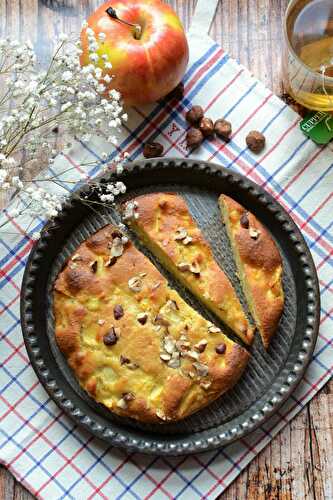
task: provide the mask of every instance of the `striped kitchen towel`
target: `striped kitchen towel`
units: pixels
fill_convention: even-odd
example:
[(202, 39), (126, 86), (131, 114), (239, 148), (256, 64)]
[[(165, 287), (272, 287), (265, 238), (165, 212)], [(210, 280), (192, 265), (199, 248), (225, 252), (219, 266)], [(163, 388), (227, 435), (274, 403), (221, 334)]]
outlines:
[[(0, 240), (0, 328), (1, 332), (0, 419), (0, 460), (38, 498), (52, 499), (65, 498), (84, 500), (94, 498), (115, 499), (214, 498), (225, 489), (260, 451), (304, 406), (328, 380), (331, 374), (333, 357), (330, 351), (333, 337), (332, 299), (333, 295), (333, 216), (333, 157), (331, 146), (318, 147), (300, 132), (297, 115), (229, 56), (206, 35), (217, 1), (199, 1), (189, 37), (190, 62), (184, 78), (185, 96), (181, 102), (159, 103), (153, 106), (132, 110), (120, 146), (133, 160), (142, 156), (143, 143), (149, 138), (163, 142), (167, 156), (187, 156), (185, 144), (185, 113), (194, 104), (201, 104), (212, 118), (226, 117), (233, 123), (233, 134), (230, 142), (206, 141), (192, 157), (213, 161), (242, 173), (264, 187), (286, 208), (300, 228), (310, 248), (318, 271), (321, 291), (321, 321), (318, 342), (310, 365), (296, 391), (272, 418), (249, 436), (222, 449), (194, 456), (171, 458), (133, 454), (108, 446), (77, 426), (50, 400), (29, 364), (20, 329), (19, 298), (21, 281), (32, 241), (24, 232), (21, 219), (11, 220), (9, 224), (16, 233)], [(76, 144), (70, 156), (59, 159), (53, 168), (63, 170), (66, 162), (75, 167), (82, 158), (98, 158), (105, 145), (100, 139), (88, 144)], [(245, 146), (245, 137), (250, 129), (261, 130), (267, 137), (267, 146), (261, 155), (254, 156)], [(38, 219), (30, 228), (31, 233), (40, 229), (44, 221)]]

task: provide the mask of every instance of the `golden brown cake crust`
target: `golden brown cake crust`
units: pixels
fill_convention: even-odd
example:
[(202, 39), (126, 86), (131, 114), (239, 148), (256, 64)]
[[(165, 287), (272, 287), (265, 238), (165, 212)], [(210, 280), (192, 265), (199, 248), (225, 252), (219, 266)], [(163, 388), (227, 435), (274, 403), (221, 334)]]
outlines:
[[(185, 200), (179, 195), (172, 193), (154, 193), (140, 196), (124, 205), (123, 212), (127, 221), (136, 232), (145, 244), (178, 279), (201, 301), (209, 308), (247, 344), (252, 344), (254, 329), (249, 323), (236, 294), (228, 278), (216, 262), (209, 246), (196, 223), (191, 216)], [(131, 216), (127, 216), (129, 204), (134, 202), (136, 206)], [(182, 264), (195, 265), (194, 269), (181, 269)], [(194, 273), (196, 268), (199, 273)]]
[(228, 217), (229, 221), (229, 235), (233, 241), (233, 246), (239, 253), (239, 257), (247, 287), (247, 295), (255, 319), (265, 347), (268, 347), (271, 339), (275, 333), (283, 310), (284, 302), (282, 283), (282, 261), (279, 251), (268, 230), (259, 222), (255, 216), (230, 197), (222, 194), (219, 199), (223, 218)]
[[(179, 420), (205, 406), (229, 389), (238, 381), (248, 361), (248, 353), (220, 332), (212, 333), (208, 331), (210, 324), (179, 297), (175, 291), (169, 288), (166, 280), (148, 259), (129, 242), (118, 245), (122, 237), (118, 230), (109, 225), (99, 231), (81, 244), (60, 273), (54, 287), (55, 339), (83, 388), (95, 399), (117, 414), (134, 418), (146, 422), (162, 422)], [(185, 354), (178, 357), (180, 366), (172, 367), (172, 358), (176, 352)], [(219, 355), (215, 349), (225, 345), (225, 351)], [(113, 253), (122, 254), (115, 258), (111, 257)]]

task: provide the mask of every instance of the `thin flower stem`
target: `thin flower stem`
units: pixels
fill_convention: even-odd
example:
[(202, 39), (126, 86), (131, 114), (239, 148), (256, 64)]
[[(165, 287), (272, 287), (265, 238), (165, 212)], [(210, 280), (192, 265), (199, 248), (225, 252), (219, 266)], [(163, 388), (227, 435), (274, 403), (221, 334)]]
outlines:
[(54, 180), (51, 182), (53, 182), (60, 187), (69, 193), (69, 194), (72, 193), (72, 190), (68, 189), (67, 187), (62, 185), (62, 183), (57, 181), (58, 180)]
[(97, 205), (101, 206), (105, 208), (112, 208), (113, 206), (113, 204), (107, 204), (109, 203), (94, 201), (96, 200), (85, 199), (79, 196), (78, 195), (77, 199), (85, 203)]
[(6, 101), (7, 97), (11, 95), (12, 93), (12, 88), (10, 87), (1, 98), (0, 102), (0, 106), (4, 104)]
[[(37, 105), (35, 105), (32, 109), (27, 120), (25, 126), (24, 124), (23, 130), (15, 144), (12, 147), (7, 154), (7, 157), (11, 155), (11, 154), (15, 149), (16, 147), (27, 133), (30, 132), (38, 128), (43, 125), (37, 126), (39, 127), (30, 128), (28, 132), (27, 132), (28, 126), (35, 111), (37, 107)], [(41, 85), (45, 82), (49, 74), (58, 54), (63, 46), (63, 42), (61, 43), (60, 43), (56, 50), (54, 55), (53, 56), (50, 64), (45, 75), (43, 81), (42, 79)], [(29, 97), (28, 95), (26, 99)]]

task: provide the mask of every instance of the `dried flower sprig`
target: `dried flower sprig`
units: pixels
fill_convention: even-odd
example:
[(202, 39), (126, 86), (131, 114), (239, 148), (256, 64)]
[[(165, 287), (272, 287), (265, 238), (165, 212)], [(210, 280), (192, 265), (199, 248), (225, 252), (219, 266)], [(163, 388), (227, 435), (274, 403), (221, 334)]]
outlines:
[[(56, 216), (61, 208), (64, 200), (78, 182), (77, 167), (83, 172), (97, 165), (107, 169), (109, 165), (103, 166), (110, 154), (110, 150), (101, 154), (103, 162), (97, 161), (80, 162), (76, 168), (72, 166), (57, 174), (53, 171), (54, 164), (59, 153), (71, 149), (74, 139), (87, 142), (95, 135), (102, 135), (113, 150), (117, 145), (117, 133), (127, 117), (123, 110), (120, 93), (115, 90), (106, 91), (111, 80), (110, 71), (112, 67), (107, 54), (102, 54), (100, 49), (103, 44), (103, 33), (97, 40), (93, 31), (84, 24), (87, 29), (89, 55), (91, 63), (83, 67), (80, 66), (81, 42), (61, 34), (48, 68), (40, 71), (32, 45), (28, 42), (21, 43), (7, 39), (0, 39), (0, 199), (9, 218), (17, 217), (23, 213), (48, 219)], [(122, 193), (127, 189), (122, 183), (109, 184), (102, 192), (92, 180), (90, 185), (95, 187), (100, 196), (100, 203), (112, 204), (116, 195)], [(113, 161), (112, 166), (119, 174), (122, 170), (122, 165), (126, 158), (126, 154), (118, 154)], [(44, 165), (50, 167), (46, 173), (37, 175)], [(75, 168), (75, 176), (71, 179), (70, 174)], [(0, 226), (0, 232), (6, 224), (6, 220)], [(82, 178), (89, 178), (85, 172)], [(66, 181), (62, 180), (66, 172)]]

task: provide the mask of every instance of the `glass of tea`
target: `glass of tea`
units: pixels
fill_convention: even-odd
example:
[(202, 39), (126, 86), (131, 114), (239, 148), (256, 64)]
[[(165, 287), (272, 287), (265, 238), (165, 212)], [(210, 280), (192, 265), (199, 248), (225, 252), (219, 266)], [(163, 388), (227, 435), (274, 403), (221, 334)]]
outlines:
[(323, 111), (333, 111), (333, 0), (291, 0), (287, 8), (284, 24), (285, 38), (285, 52), (283, 60), (283, 72), (286, 89), (295, 100), (309, 109)]

